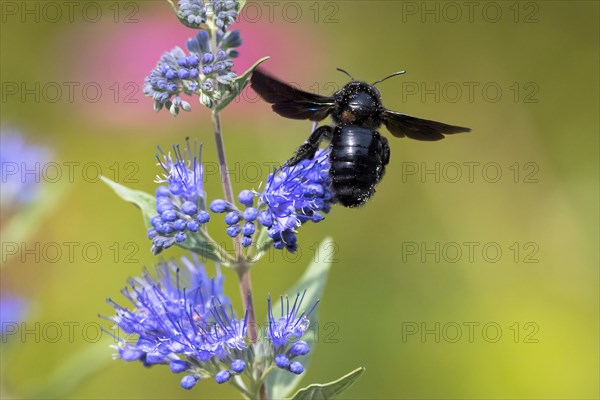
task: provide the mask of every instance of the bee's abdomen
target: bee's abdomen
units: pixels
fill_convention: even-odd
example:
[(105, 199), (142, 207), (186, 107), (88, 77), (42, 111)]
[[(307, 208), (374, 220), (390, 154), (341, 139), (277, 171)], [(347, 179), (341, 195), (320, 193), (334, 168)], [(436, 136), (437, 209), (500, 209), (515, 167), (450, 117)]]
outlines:
[(383, 175), (384, 170), (383, 147), (382, 141), (378, 132), (371, 129), (351, 125), (349, 126), (337, 127), (332, 139), (331, 165), (332, 189), (338, 202), (347, 207), (355, 207), (364, 204), (375, 191), (375, 187)]

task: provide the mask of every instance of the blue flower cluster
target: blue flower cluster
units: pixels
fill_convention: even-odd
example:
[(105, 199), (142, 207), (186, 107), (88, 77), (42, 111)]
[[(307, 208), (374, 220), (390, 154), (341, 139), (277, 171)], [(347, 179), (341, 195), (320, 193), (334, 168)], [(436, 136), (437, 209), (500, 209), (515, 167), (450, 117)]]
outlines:
[[(228, 226), (227, 231), (228, 235), (234, 237), (243, 234), (242, 243), (246, 247), (252, 245), (252, 235), (255, 231), (255, 221), (266, 228), (275, 248), (280, 249), (286, 248), (290, 252), (296, 251), (297, 247), (296, 229), (307, 221), (319, 222), (324, 219), (323, 213), (329, 213), (334, 200), (330, 187), (329, 166), (330, 168), (329, 153), (328, 149), (319, 149), (312, 160), (304, 160), (292, 167), (284, 166), (269, 175), (264, 189), (260, 194), (245, 190), (239, 194), (238, 199), (246, 208), (243, 212), (223, 200), (216, 200), (211, 203), (210, 208), (212, 212), (219, 213), (227, 212), (225, 219)], [(258, 197), (258, 206), (253, 208), (254, 196)]]
[(255, 222), (258, 218), (260, 222), (263, 215), (259, 213), (258, 209), (253, 207), (255, 194), (251, 191), (245, 190), (239, 193), (238, 199), (240, 203), (247, 207), (242, 213), (234, 205), (229, 203), (224, 200), (218, 199), (213, 201), (210, 205), (210, 210), (214, 213), (226, 213), (225, 218), (225, 222), (228, 226), (226, 233), (231, 237), (236, 237), (242, 234), (242, 246), (247, 247), (253, 243), (252, 237), (256, 230)]
[(50, 159), (51, 153), (47, 148), (27, 142), (22, 134), (16, 131), (3, 128), (0, 132), (0, 164), (2, 168), (2, 190), (0, 190), (0, 201), (2, 205), (2, 213), (11, 212), (20, 207), (31, 203), (39, 197), (42, 179), (41, 172), (45, 165)]
[[(324, 219), (323, 213), (328, 213), (334, 201), (334, 197), (330, 187), (330, 178), (329, 174), (330, 164), (329, 157), (330, 153), (328, 149), (319, 149), (312, 160), (303, 160), (297, 165), (290, 167), (285, 166), (272, 174), (268, 178), (263, 192), (259, 195), (261, 203), (266, 205), (271, 218), (266, 218), (264, 225), (268, 228), (269, 237), (273, 240), (274, 247), (278, 249), (286, 248), (293, 253), (297, 249), (296, 228), (308, 221), (318, 222)], [(268, 225), (272, 220), (272, 225)]]
[[(134, 306), (133, 311), (121, 306), (108, 298), (108, 302), (116, 309), (116, 316), (104, 318), (115, 323), (114, 329), (118, 329), (125, 334), (138, 336), (134, 344), (120, 338), (117, 346), (118, 356), (125, 361), (140, 361), (146, 366), (167, 364), (173, 373), (186, 373), (179, 384), (185, 389), (190, 389), (202, 378), (213, 377), (219, 383), (225, 383), (234, 375), (243, 373), (254, 361), (255, 350), (251, 348), (246, 337), (248, 312), (241, 320), (236, 319), (227, 297), (223, 292), (223, 277), (217, 267), (217, 277), (209, 278), (204, 267), (196, 257), (190, 259), (183, 257), (180, 262), (171, 261), (163, 262), (157, 266), (156, 279), (146, 272), (141, 277), (130, 279), (129, 286), (121, 292)], [(308, 353), (309, 349), (305, 341), (293, 340), (302, 336), (309, 326), (308, 314), (300, 313), (302, 298), (298, 297), (290, 311), (288, 300), (287, 311), (275, 320), (269, 300), (269, 331), (266, 337), (270, 344), (270, 358), (278, 366), (297, 374), (303, 371), (302, 364), (291, 359)]]
[(200, 158), (201, 151), (195, 143), (193, 150), (188, 139), (186, 148), (182, 151), (178, 145), (173, 146), (174, 158), (169, 154), (165, 154), (159, 147), (162, 159), (157, 155), (158, 163), (164, 169), (165, 175), (157, 177), (157, 183), (167, 183), (167, 186), (160, 186), (156, 191), (156, 210), (158, 214), (150, 219), (151, 227), (146, 234), (153, 244), (152, 250), (155, 255), (177, 243), (184, 242), (187, 238), (187, 232), (198, 232), (203, 224), (209, 223), (210, 215), (205, 209), (205, 196), (203, 188), (203, 169)]
[(190, 96), (195, 94), (199, 96), (202, 103), (208, 107), (212, 107), (224, 94), (237, 76), (231, 69), (233, 65), (232, 58), (237, 57), (238, 53), (234, 48), (241, 46), (241, 38), (238, 31), (217, 34), (217, 49), (211, 49), (207, 32), (201, 31), (195, 37), (188, 40), (187, 47), (190, 53), (188, 56), (179, 46), (163, 54), (155, 68), (145, 80), (144, 87), (144, 94), (153, 98), (155, 111), (159, 111), (166, 106), (175, 117), (181, 109), (191, 111), (191, 105), (179, 96), (183, 93)]
[(270, 296), (268, 300), (268, 309), (269, 327), (267, 335), (272, 344), (274, 352), (274, 360), (277, 367), (288, 370), (293, 373), (298, 374), (303, 372), (304, 368), (300, 361), (294, 360), (294, 358), (308, 354), (310, 350), (309, 345), (304, 341), (298, 339), (302, 337), (311, 324), (308, 318), (316, 307), (318, 303), (317, 301), (308, 313), (300, 311), (306, 292), (305, 290), (301, 296), (299, 292), (291, 309), (289, 299), (285, 299), (286, 304), (284, 309), (284, 300), (281, 296), (281, 315), (278, 319), (274, 317)]
[[(174, 261), (162, 262), (157, 268), (157, 276), (154, 280), (147, 271), (142, 277), (129, 280), (129, 287), (121, 291), (135, 307), (132, 311), (119, 305), (110, 299), (107, 300), (116, 310), (116, 316), (106, 318), (115, 323), (118, 329), (128, 335), (137, 335), (137, 341), (131, 344), (120, 338), (117, 348), (120, 358), (126, 361), (140, 361), (146, 366), (161, 364), (168, 364), (173, 373), (189, 372), (181, 381), (182, 387), (189, 389), (208, 371), (215, 375), (230, 367), (232, 371), (241, 372), (245, 369), (236, 357), (237, 352), (246, 348), (246, 319), (239, 321), (228, 316), (229, 300), (223, 293), (223, 278), (218, 269), (216, 278), (209, 278), (204, 268), (196, 258), (190, 260), (184, 257), (180, 264)], [(208, 362), (214, 358), (218, 359), (218, 363)]]
[(199, 29), (212, 17), (214, 23), (219, 29), (224, 31), (228, 25), (234, 23), (238, 15), (239, 9), (239, 2), (236, 0), (178, 0), (179, 9), (177, 13), (179, 19), (188, 27)]
[(29, 304), (28, 300), (22, 297), (7, 295), (2, 295), (0, 298), (0, 336), (2, 339), (2, 343), (6, 343), (7, 339), (4, 334), (9, 333), (9, 327), (12, 332), (10, 333), (17, 333), (13, 328), (25, 320), (29, 309)]

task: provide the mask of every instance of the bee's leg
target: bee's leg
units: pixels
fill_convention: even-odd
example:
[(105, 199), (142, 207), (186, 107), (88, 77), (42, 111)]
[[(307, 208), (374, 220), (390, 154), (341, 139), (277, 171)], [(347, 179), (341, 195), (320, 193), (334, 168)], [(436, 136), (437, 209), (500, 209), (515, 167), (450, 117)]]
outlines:
[(390, 149), (388, 141), (384, 136), (380, 136), (381, 150), (380, 157), (381, 155), (382, 166), (377, 181), (378, 182), (381, 180), (385, 173), (385, 168), (388, 163), (389, 163), (390, 157)]
[(390, 149), (388, 141), (386, 137), (382, 136), (380, 136), (382, 148), (382, 154), (381, 152), (382, 158), (382, 162), (384, 166), (388, 164), (390, 159)]
[(312, 159), (314, 156), (318, 148), (320, 143), (323, 138), (331, 138), (333, 130), (330, 126), (325, 125), (314, 130), (310, 136), (304, 144), (300, 146), (293, 156), (284, 165), (290, 167), (297, 164), (305, 159)]

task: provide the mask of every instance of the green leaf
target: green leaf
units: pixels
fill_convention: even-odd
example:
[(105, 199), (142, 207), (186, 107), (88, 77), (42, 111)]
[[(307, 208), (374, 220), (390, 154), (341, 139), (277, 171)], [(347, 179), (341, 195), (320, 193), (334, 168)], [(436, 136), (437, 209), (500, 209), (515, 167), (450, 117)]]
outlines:
[[(328, 244), (333, 240), (330, 238), (326, 238), (320, 243), (316, 258), (296, 284), (292, 288), (288, 290), (288, 294), (295, 297), (297, 293), (307, 290), (304, 302), (305, 307), (309, 308), (322, 296), (330, 269), (331, 263), (328, 258), (322, 255), (327, 254)], [(291, 394), (302, 378), (303, 375), (297, 375), (282, 369), (277, 368), (270, 372), (266, 379), (268, 395), (268, 398), (279, 399), (285, 398)], [(315, 344), (318, 336), (312, 329), (318, 329), (319, 319), (318, 306), (310, 317), (310, 322), (311, 326), (302, 338), (309, 344), (311, 351), (304, 359), (303, 364), (306, 368), (311, 357), (314, 352)], [(281, 313), (280, 302), (275, 301), (273, 307), (273, 314), (278, 315)]]
[(191, 251), (199, 255), (201, 261), (205, 262), (207, 259), (228, 264), (228, 261), (219, 257), (218, 253), (214, 246), (206, 240), (205, 241), (204, 237), (196, 234), (188, 234), (187, 239), (180, 243), (176, 243), (178, 246)]
[[(1, 235), (3, 243), (20, 243), (25, 242), (30, 239), (43, 224), (43, 218), (50, 214), (52, 210), (58, 206), (64, 194), (68, 189), (66, 184), (55, 183), (55, 184), (46, 183), (40, 186), (39, 192), (37, 195), (37, 200), (29, 204), (18, 207), (13, 215), (7, 220), (3, 221), (1, 228)], [(3, 261), (0, 265), (1, 268), (8, 264), (8, 260), (18, 252), (7, 251), (3, 257)]]
[(262, 253), (268, 250), (268, 249), (272, 244), (272, 240), (268, 235), (268, 228), (267, 228), (263, 226), (259, 231), (256, 242), (256, 246), (259, 253), (262, 255)]
[(172, 0), (166, 0), (170, 5), (175, 13), (177, 14), (177, 10), (178, 11), (176, 6), (175, 5)]
[(360, 378), (365, 371), (365, 367), (361, 367), (334, 381), (323, 384), (313, 384), (299, 390), (291, 399), (294, 400), (328, 400), (336, 398), (354, 384), (357, 379)]
[(265, 226), (261, 226), (257, 234), (256, 245), (256, 251), (250, 256), (249, 261), (253, 264), (258, 263), (261, 258), (265, 255), (268, 250), (272, 245), (273, 241), (268, 235), (268, 230)]
[(232, 82), (230, 86), (229, 91), (225, 94), (220, 102), (214, 107), (214, 112), (220, 112), (230, 104), (243, 90), (246, 86), (249, 80), (250, 75), (262, 62), (266, 61), (270, 57), (264, 57), (258, 61), (245, 72), (241, 75), (235, 78)]
[(156, 201), (155, 197), (145, 192), (128, 188), (103, 176), (101, 178), (107, 185), (113, 189), (118, 196), (124, 200), (134, 204), (136, 206), (141, 210), (146, 228), (150, 228), (150, 220), (156, 213)]
[(203, 92), (201, 92), (199, 98), (199, 102), (203, 105), (208, 108), (212, 108), (213, 104), (213, 100), (207, 95)]
[[(105, 177), (100, 177), (104, 182), (113, 189), (118, 196), (127, 201), (132, 203), (141, 210), (146, 228), (151, 228), (150, 220), (156, 213), (156, 199), (151, 195), (145, 192), (128, 188)], [(208, 235), (205, 230), (201, 230), (196, 234), (188, 233), (186, 241), (176, 244), (180, 247), (194, 252), (200, 256), (203, 261), (212, 260), (226, 263), (226, 259), (221, 258), (214, 246), (207, 239)]]
[(245, 5), (247, 1), (248, 0), (239, 0), (238, 3), (238, 13), (241, 12), (241, 11)]

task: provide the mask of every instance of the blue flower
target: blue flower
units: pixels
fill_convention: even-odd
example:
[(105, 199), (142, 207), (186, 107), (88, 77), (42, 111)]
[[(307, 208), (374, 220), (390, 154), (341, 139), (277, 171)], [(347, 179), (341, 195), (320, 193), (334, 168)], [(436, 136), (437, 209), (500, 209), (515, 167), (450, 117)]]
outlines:
[(179, 97), (182, 92), (190, 95), (197, 90), (196, 83), (192, 80), (179, 78), (179, 69), (178, 60), (186, 57), (184, 52), (180, 47), (176, 47), (170, 51), (164, 53), (161, 57), (156, 67), (145, 80), (143, 89), (144, 95), (153, 98), (155, 110), (158, 111), (166, 106), (173, 115), (178, 115), (180, 108), (190, 112), (191, 106)]
[(263, 192), (259, 194), (260, 202), (267, 206), (267, 213), (263, 215), (259, 222), (269, 229), (268, 234), (273, 240), (275, 248), (286, 248), (292, 252), (297, 248), (296, 229), (307, 221), (319, 222), (324, 219), (323, 214), (329, 212), (334, 201), (330, 186), (329, 169), (330, 165), (328, 149), (319, 149), (312, 160), (303, 160), (298, 164), (291, 167), (285, 166), (276, 171), (269, 176)]
[(206, 22), (207, 18), (206, 7), (204, 0), (179, 0), (178, 4), (179, 8), (178, 13), (178, 17), (182, 19), (186, 22), (189, 27), (199, 27)]
[(244, 371), (246, 367), (246, 363), (243, 360), (239, 359), (235, 359), (237, 360), (233, 360), (231, 364), (231, 370), (232, 370), (237, 373), (240, 373)]
[[(227, 235), (233, 238), (243, 234), (241, 242), (244, 247), (249, 247), (253, 242), (252, 237), (255, 232), (255, 226), (253, 222), (256, 218), (255, 209), (250, 207), (243, 212), (239, 210), (236, 206), (221, 199), (216, 199), (208, 206), (213, 213), (227, 213), (223, 219), (228, 226), (226, 230)], [(244, 193), (250, 191), (243, 191), (239, 197), (240, 202), (244, 203)]]
[[(236, 319), (229, 299), (223, 292), (223, 278), (218, 267), (216, 277), (209, 277), (197, 256), (190, 259), (183, 257), (179, 262), (171, 260), (158, 263), (154, 277), (146, 270), (141, 277), (129, 279), (129, 287), (122, 290), (122, 294), (132, 303), (132, 308), (123, 307), (109, 298), (108, 302), (117, 310), (114, 316), (104, 318), (114, 323), (117, 357), (125, 361), (139, 361), (145, 366), (166, 365), (172, 373), (184, 375), (179, 384), (189, 391), (201, 378), (212, 377), (219, 383), (224, 383), (247, 370), (254, 371), (257, 348), (266, 350), (267, 365), (260, 359), (261, 368), (269, 368), (272, 363), (297, 375), (305, 369), (297, 359), (310, 351), (308, 343), (300, 339), (309, 327), (309, 317), (317, 304), (307, 313), (301, 312), (304, 295), (298, 294), (293, 304), (281, 297), (281, 316), (277, 319), (273, 314), (270, 297), (268, 301), (269, 328), (265, 338), (266, 346), (251, 346), (247, 337), (248, 323), (248, 310), (242, 319)], [(134, 341), (127, 341), (119, 335), (126, 335)]]
[(308, 328), (310, 324), (308, 318), (319, 302), (315, 303), (308, 313), (304, 311), (300, 314), (300, 309), (304, 299), (306, 291), (302, 294), (298, 293), (291, 309), (289, 300), (286, 296), (285, 302), (283, 297), (280, 298), (281, 304), (281, 316), (277, 319), (273, 314), (270, 296), (268, 300), (269, 326), (267, 336), (276, 348), (284, 347), (293, 337), (300, 338)]
[(50, 158), (50, 151), (45, 147), (26, 142), (25, 138), (19, 132), (3, 128), (0, 132), (0, 163), (2, 171), (2, 177), (0, 195), (0, 201), (2, 205), (2, 212), (13, 211), (19, 207), (30, 204), (39, 198), (43, 171)]
[(193, 388), (200, 379), (200, 377), (201, 376), (193, 374), (195, 375), (188, 375), (183, 377), (180, 383), (181, 387), (187, 390), (189, 390)]
[(28, 301), (21, 297), (4, 295), (0, 299), (0, 334), (3, 338), (3, 342), (5, 340), (4, 335), (15, 333), (18, 329), (14, 326), (23, 322), (28, 311), (29, 307)]
[(203, 186), (203, 168), (201, 162), (201, 155), (202, 147), (199, 148), (195, 142), (193, 151), (188, 138), (186, 141), (187, 147), (182, 152), (179, 145), (173, 145), (174, 159), (170, 154), (166, 154), (159, 148), (162, 159), (157, 155), (158, 164), (163, 168), (164, 172), (163, 176), (157, 176), (157, 183), (167, 183), (169, 192), (173, 195), (181, 198), (186, 201), (194, 203), (202, 202), (205, 196)]
[(232, 364), (230, 360), (239, 360), (241, 353), (246, 360), (248, 356), (244, 351), (248, 348), (246, 341), (247, 317), (242, 320), (235, 319), (230, 304), (230, 300), (223, 292), (223, 278), (217, 267), (217, 277), (209, 278), (204, 267), (195, 256), (192, 260), (183, 257), (181, 262), (170, 261), (162, 262), (157, 266), (155, 279), (146, 270), (142, 277), (130, 279), (128, 287), (121, 292), (135, 307), (131, 310), (121, 306), (110, 299), (108, 301), (116, 310), (116, 316), (105, 318), (115, 323), (115, 328), (127, 335), (137, 335), (135, 343), (130, 343), (118, 337), (119, 343), (116, 347), (120, 358), (126, 361), (139, 361), (148, 366), (159, 364), (167, 364), (173, 373), (188, 372), (181, 382), (182, 387), (189, 389), (198, 381), (202, 371), (210, 371), (216, 375), (220, 370), (227, 370), (231, 364), (232, 374), (244, 371), (245, 361)]
[[(297, 247), (296, 229), (308, 221), (318, 222), (324, 219), (323, 213), (328, 213), (334, 201), (330, 187), (329, 166), (329, 152), (326, 148), (317, 151), (313, 160), (304, 160), (292, 167), (284, 166), (274, 171), (268, 178), (264, 189), (261, 193), (244, 190), (238, 196), (239, 202), (247, 208), (242, 212), (233, 205), (219, 199), (212, 202), (210, 207), (211, 211), (218, 213), (229, 212), (224, 219), (228, 226), (227, 233), (231, 236), (243, 235), (242, 243), (246, 248), (253, 243), (252, 238), (256, 230), (255, 222), (268, 229), (268, 235), (273, 241), (273, 246), (278, 249), (286, 248), (290, 252), (296, 251)], [(254, 197), (258, 197), (258, 205), (253, 207)]]
[(198, 95), (202, 103), (208, 107), (212, 107), (224, 94), (237, 76), (232, 70), (233, 64), (232, 58), (237, 57), (238, 53), (234, 48), (241, 46), (241, 39), (238, 31), (217, 34), (217, 49), (211, 49), (207, 32), (201, 31), (195, 37), (188, 40), (186, 45), (191, 54), (186, 54), (181, 48), (177, 47), (170, 51), (163, 54), (155, 68), (145, 80), (144, 87), (144, 95), (153, 98), (155, 110), (159, 111), (166, 106), (175, 117), (181, 110), (190, 111), (191, 107), (189, 103), (181, 99), (180, 94)]
[(199, 66), (201, 74), (205, 79), (201, 82), (210, 82), (214, 90), (217, 89), (217, 82), (226, 85), (230, 84), (237, 75), (231, 71), (233, 64), (232, 58), (238, 57), (238, 52), (233, 49), (239, 47), (242, 43), (239, 31), (233, 31), (222, 34), (217, 34), (217, 49), (211, 52), (208, 33), (201, 31), (195, 37), (188, 39), (186, 46), (192, 54), (198, 55), (200, 63)]
[(223, 370), (216, 374), (215, 379), (217, 383), (221, 384), (227, 382), (231, 377), (231, 373), (227, 370)]
[(317, 306), (318, 300), (308, 312), (300, 312), (306, 291), (302, 295), (298, 293), (291, 309), (289, 300), (286, 296), (285, 305), (283, 297), (280, 298), (281, 304), (281, 315), (278, 319), (273, 315), (273, 311), (270, 296), (268, 300), (268, 310), (269, 326), (266, 336), (271, 341), (275, 355), (274, 359), (275, 363), (279, 368), (286, 369), (293, 373), (298, 374), (302, 373), (304, 369), (301, 363), (297, 361), (291, 362), (295, 357), (306, 355), (310, 350), (308, 343), (300, 339), (309, 327), (310, 323), (308, 318)]
[(236, 0), (213, 0), (211, 2), (213, 6), (215, 18), (215, 23), (223, 32), (227, 27), (227, 26), (234, 23), (238, 15), (239, 6), (239, 2)]
[(188, 234), (198, 232), (203, 224), (209, 221), (210, 215), (205, 209), (205, 196), (203, 184), (203, 168), (201, 162), (201, 150), (195, 142), (193, 150), (188, 139), (187, 147), (182, 150), (179, 145), (173, 145), (173, 155), (164, 153), (159, 147), (160, 157), (157, 153), (158, 164), (163, 168), (164, 172), (163, 176), (157, 176), (157, 183), (166, 183), (168, 186), (160, 186), (156, 191), (156, 209), (158, 214), (149, 220), (152, 226), (147, 233), (153, 244), (152, 251), (157, 254), (176, 243), (180, 243), (186, 240)]
[(215, 25), (223, 31), (231, 24), (234, 23), (238, 15), (239, 7), (239, 2), (232, 0), (179, 0), (179, 8), (177, 14), (180, 20), (188, 27), (197, 29), (202, 28), (209, 18), (213, 19)]
[(291, 363), (289, 367), (290, 372), (294, 373), (295, 374), (301, 374), (303, 371), (304, 373), (304, 368), (302, 364), (300, 362), (296, 361), (295, 361)]

